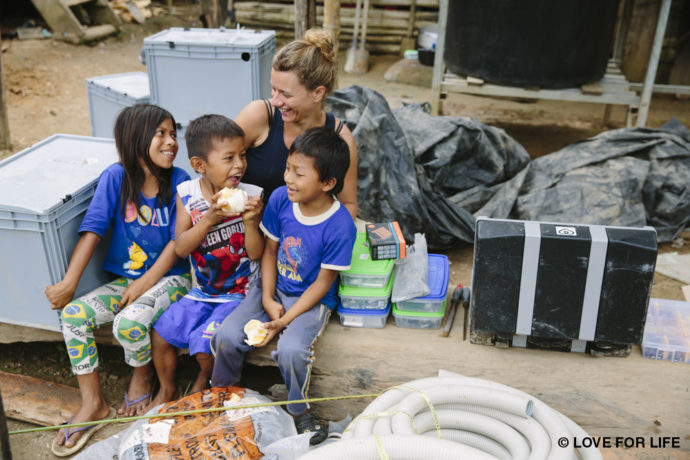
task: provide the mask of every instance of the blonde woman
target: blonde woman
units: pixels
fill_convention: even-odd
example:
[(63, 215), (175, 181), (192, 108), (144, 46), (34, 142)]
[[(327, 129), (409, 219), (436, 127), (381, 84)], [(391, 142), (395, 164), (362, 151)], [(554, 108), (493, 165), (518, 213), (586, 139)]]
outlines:
[(264, 203), (276, 188), (285, 184), (283, 176), (290, 146), (298, 135), (312, 127), (326, 126), (335, 130), (347, 143), (350, 154), (350, 165), (345, 177), (343, 190), (336, 196), (355, 219), (357, 212), (357, 153), (355, 140), (350, 130), (331, 113), (323, 110), (325, 98), (334, 88), (337, 71), (333, 38), (330, 33), (316, 28), (307, 31), (303, 39), (295, 40), (283, 47), (273, 59), (271, 78), (272, 95), (270, 100), (258, 100), (250, 102), (237, 116), (236, 121), (245, 132), (245, 146), (247, 150), (247, 168), (244, 181), (264, 188)]

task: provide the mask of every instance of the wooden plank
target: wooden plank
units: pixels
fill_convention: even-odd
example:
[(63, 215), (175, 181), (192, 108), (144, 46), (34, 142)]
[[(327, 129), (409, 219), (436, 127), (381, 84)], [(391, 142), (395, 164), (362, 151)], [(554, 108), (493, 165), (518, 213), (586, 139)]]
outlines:
[(602, 85), (598, 82), (594, 82), (592, 83), (588, 83), (581, 86), (580, 88), (583, 94), (599, 95), (603, 94), (603, 90)]
[(54, 34), (55, 38), (73, 43), (79, 43), (83, 32), (83, 27), (72, 11), (55, 0), (31, 0), (33, 4), (40, 13)]
[[(448, 337), (441, 337), (441, 330), (402, 329), (395, 326), (391, 318), (384, 329), (342, 328), (334, 314), (324, 334), (316, 343), (314, 368), (311, 377), (309, 395), (315, 397), (363, 394), (375, 392), (416, 379), (435, 376), (440, 369), (502, 383), (529, 393), (576, 421), (592, 436), (676, 436), (680, 436), (684, 449), (690, 449), (690, 441), (684, 439), (690, 418), (690, 395), (687, 391), (688, 366), (684, 364), (642, 358), (639, 346), (633, 346), (630, 356), (623, 358), (606, 357), (598, 358), (583, 354), (518, 348), (500, 349), (490, 346), (474, 345), (462, 340), (462, 328), (456, 324)], [(369, 399), (317, 403), (311, 409), (326, 420), (340, 420), (348, 414), (357, 415), (370, 403)], [(267, 349), (251, 352), (246, 359), (255, 365), (274, 365)]]
[(59, 0), (59, 3), (62, 3), (65, 7), (70, 7), (91, 2), (93, 0)]
[(0, 460), (11, 459), (11, 453), (8, 430), (6, 420), (5, 414), (4, 407), (1, 394), (0, 395)]
[(634, 2), (627, 35), (623, 49), (622, 64), (622, 69), (628, 80), (636, 82), (644, 80), (652, 47), (661, 1), (635, 0), (629, 0)]
[[(0, 52), (0, 149), (9, 149), (11, 145), (10, 138), (10, 134), (7, 113), (6, 99), (5, 95), (4, 78), (2, 62), (2, 52)], [(2, 49), (2, 42), (0, 38), (0, 51)]]
[(6, 415), (11, 418), (44, 426), (56, 425), (64, 422), (79, 409), (81, 402), (81, 397), (78, 389), (70, 386), (53, 383), (23, 375), (0, 372), (0, 392), (2, 396)]
[[(412, 0), (370, 0), (370, 4), (373, 6), (390, 7), (399, 7), (401, 8), (410, 7)], [(416, 0), (416, 4), (418, 7), (433, 8), (439, 9), (439, 0)], [(355, 2), (354, 0), (341, 1), (343, 8), (345, 9), (349, 8), (354, 8)], [(275, 0), (270, 3), (284, 4), (293, 4), (295, 0)], [(234, 5), (240, 5), (244, 3), (250, 3), (255, 2), (252, 0), (236, 0)], [(321, 5), (325, 2), (323, 1), (318, 1), (316, 6)]]

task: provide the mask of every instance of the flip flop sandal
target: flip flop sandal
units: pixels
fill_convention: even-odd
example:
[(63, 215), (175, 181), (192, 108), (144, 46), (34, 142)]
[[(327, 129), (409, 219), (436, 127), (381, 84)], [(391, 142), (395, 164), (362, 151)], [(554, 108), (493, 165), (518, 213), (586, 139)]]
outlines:
[(328, 434), (322, 423), (312, 414), (306, 411), (295, 419), (295, 423), (298, 433), (299, 434), (311, 432), (313, 434), (310, 440), (310, 445), (316, 445), (325, 440)]
[(142, 396), (133, 400), (134, 401), (130, 401), (128, 396), (128, 392), (125, 392), (124, 397), (125, 406), (125, 410), (129, 409), (132, 406), (146, 400), (150, 399), (151, 395), (151, 391)]
[[(58, 457), (66, 457), (74, 454), (83, 448), (90, 438), (100, 429), (105, 425), (103, 424), (96, 424), (65, 429), (64, 438), (65, 443), (74, 434), (80, 432), (85, 432), (72, 447), (65, 447), (65, 445), (57, 445), (57, 436), (53, 441), (51, 445), (51, 450), (54, 455)], [(114, 408), (109, 408), (109, 413), (103, 420), (114, 419), (116, 416), (116, 412)], [(72, 423), (72, 419), (66, 423), (68, 424)]]

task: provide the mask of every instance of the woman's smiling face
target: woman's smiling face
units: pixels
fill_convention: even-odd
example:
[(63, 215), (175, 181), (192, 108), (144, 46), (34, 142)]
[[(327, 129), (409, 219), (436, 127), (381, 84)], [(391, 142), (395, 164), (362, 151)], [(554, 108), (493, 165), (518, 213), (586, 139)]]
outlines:
[(288, 71), (278, 71), (274, 69), (271, 74), (271, 84), (272, 90), (270, 103), (280, 111), (284, 122), (296, 122), (307, 117), (315, 111), (321, 111), (321, 102), (323, 98), (318, 88), (312, 91), (301, 84), (296, 73)]

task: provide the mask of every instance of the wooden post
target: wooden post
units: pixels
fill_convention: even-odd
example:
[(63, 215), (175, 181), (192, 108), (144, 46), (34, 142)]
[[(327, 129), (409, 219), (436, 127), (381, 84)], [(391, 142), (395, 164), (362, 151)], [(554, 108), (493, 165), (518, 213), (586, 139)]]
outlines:
[(202, 21), (207, 28), (218, 28), (223, 25), (224, 25), (227, 18), (227, 0), (201, 0), (202, 17)]
[[(0, 51), (0, 149), (9, 149), (11, 145), (6, 103), (3, 71), (2, 62), (2, 52)], [(0, 50), (2, 48), (1, 38), (0, 40)]]
[(295, 12), (295, 38), (299, 39), (303, 37), (305, 32), (316, 25), (316, 11), (315, 0), (295, 0), (294, 6)]
[(432, 77), (431, 94), (432, 109), (431, 112), (432, 115), (441, 115), (441, 84), (445, 71), (445, 65), (443, 60), (443, 56), (445, 47), (445, 35), (447, 23), (449, 0), (440, 0), (438, 21), (439, 21), (438, 33)]
[(334, 38), (334, 47), (337, 59), (339, 49), (340, 33), (340, 0), (325, 0), (324, 5), (324, 17), (323, 28), (331, 33)]
[(650, 55), (646, 74), (640, 99), (640, 105), (637, 116), (636, 127), (645, 127), (651, 100), (653, 87), (655, 80), (664, 37), (671, 6), (671, 0), (662, 0), (662, 4), (659, 12), (656, 30), (652, 48)]
[(12, 458), (9, 441), (9, 438), (4, 409), (2, 402), (2, 398), (0, 394), (0, 460), (11, 460)]

